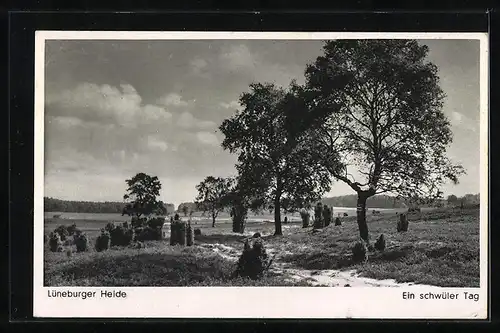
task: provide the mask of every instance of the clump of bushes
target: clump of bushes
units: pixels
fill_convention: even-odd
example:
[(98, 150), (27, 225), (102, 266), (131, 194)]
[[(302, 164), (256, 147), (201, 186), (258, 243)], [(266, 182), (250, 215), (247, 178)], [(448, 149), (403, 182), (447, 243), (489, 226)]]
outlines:
[(265, 272), (270, 266), (272, 262), (269, 258), (267, 254), (263, 243), (261, 238), (257, 238), (251, 246), (248, 238), (244, 245), (244, 249), (239, 259), (237, 264), (237, 268), (235, 272), (235, 276), (243, 277), (247, 277), (254, 280), (262, 278)]
[(304, 228), (308, 228), (310, 223), (310, 212), (305, 209), (304, 209), (300, 211), (300, 215), (302, 220), (302, 227)]
[(230, 215), (232, 219), (232, 231), (238, 233), (243, 233), (245, 229), (246, 222), (248, 211), (241, 199), (242, 198), (238, 198), (238, 199), (231, 208)]
[(383, 234), (381, 234), (379, 238), (377, 240), (374, 246), (375, 246), (375, 250), (376, 249), (379, 251), (384, 251), (386, 247), (386, 242), (385, 238)]
[(170, 245), (185, 245), (186, 243), (186, 222), (182, 221), (176, 214), (177, 219), (172, 220), (171, 223), (171, 230)]
[(59, 234), (60, 233), (55, 232), (51, 232), (49, 238), (49, 247), (51, 252), (62, 252), (63, 250), (63, 243)]
[(80, 232), (80, 233), (74, 235), (74, 244), (75, 242), (77, 252), (84, 252), (88, 250), (88, 240), (86, 235), (85, 234)]
[(398, 222), (397, 225), (397, 231), (400, 232), (404, 232), (408, 231), (408, 222), (407, 215), (405, 214), (400, 214), (399, 217), (400, 217)]
[(352, 260), (355, 262), (360, 262), (367, 261), (368, 257), (367, 253), (368, 251), (366, 244), (362, 241), (359, 241), (353, 246), (352, 251)]
[(340, 218), (338, 217), (336, 217), (335, 222), (335, 226), (340, 226), (342, 223)]
[(115, 227), (108, 231), (110, 235), (110, 246), (129, 246), (133, 238), (133, 230), (129, 228), (125, 228), (122, 226), (113, 226)]
[(95, 248), (97, 252), (105, 251), (105, 250), (109, 249), (110, 245), (110, 236), (109, 232), (102, 228), (101, 233), (97, 238), (96, 241)]
[(54, 231), (54, 233), (56, 233), (59, 235), (60, 239), (60, 240), (64, 242), (69, 235), (69, 233), (66, 226), (64, 225), (59, 225)]
[(200, 229), (199, 228), (195, 228), (197, 229), (194, 229), (194, 236), (201, 236), (201, 234), (202, 234)]
[(189, 224), (188, 222), (186, 230), (186, 245), (189, 246), (190, 246), (194, 245), (194, 234), (193, 229), (190, 222)]
[(313, 227), (315, 229), (321, 229), (324, 227), (323, 214), (323, 206), (319, 201), (315, 207), (315, 217)]
[(323, 219), (324, 227), (326, 227), (330, 225), (332, 221), (333, 217), (333, 209), (332, 209), (326, 205), (325, 206), (324, 204), (322, 213)]

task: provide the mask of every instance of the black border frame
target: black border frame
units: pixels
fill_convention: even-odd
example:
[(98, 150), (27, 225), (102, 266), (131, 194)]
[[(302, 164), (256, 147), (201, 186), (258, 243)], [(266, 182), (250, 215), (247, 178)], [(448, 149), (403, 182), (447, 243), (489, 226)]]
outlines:
[[(182, 11), (168, 12), (138, 12), (134, 13), (90, 12), (10, 12), (8, 17), (9, 37), (9, 120), (9, 248), (9, 303), (10, 320), (18, 322), (32, 321), (71, 322), (75, 319), (33, 318), (33, 308), (33, 162), (34, 151), (33, 147), (34, 81), (34, 30), (134, 30), (151, 31), (155, 30), (238, 31), (308, 31), (399, 32), (490, 32), (490, 60), (497, 54), (499, 37), (491, 30), (500, 24), (500, 15), (482, 10), (463, 12), (367, 12), (345, 12), (341, 13), (313, 11), (305, 12), (260, 12), (208, 11), (195, 13)], [(77, 320), (81, 322), (144, 321), (136, 318), (94, 318)], [(499, 70), (494, 62), (490, 62), (490, 92), (499, 91), (492, 73)], [(264, 320), (216, 320), (224, 322), (274, 323), (283, 321), (278, 319)], [(337, 319), (319, 320), (314, 319), (303, 322), (353, 322), (350, 320)], [(499, 105), (498, 98), (490, 94), (490, 110)], [(492, 203), (498, 201), (490, 189), (490, 209), (495, 210)], [(430, 320), (406, 320), (383, 320), (391, 323), (404, 321), (425, 322)], [(491, 320), (491, 282), (489, 283), (489, 318)], [(494, 130), (490, 135), (490, 148), (496, 140)], [(491, 280), (492, 268), (491, 255), (489, 251), (489, 275)], [(491, 239), (493, 226), (490, 215), (489, 239)], [(171, 322), (182, 323), (186, 319), (166, 319)], [(490, 113), (490, 122), (495, 124), (495, 113)], [(432, 322), (458, 322), (455, 320), (432, 320)], [(165, 321), (162, 319), (147, 319), (148, 322)], [(486, 322), (475, 320), (461, 320), (461, 322)], [(372, 322), (376, 320), (354, 320), (358, 322)], [(212, 320), (197, 320), (205, 323)], [(493, 245), (490, 240), (490, 252)], [(490, 182), (490, 187), (496, 187)]]

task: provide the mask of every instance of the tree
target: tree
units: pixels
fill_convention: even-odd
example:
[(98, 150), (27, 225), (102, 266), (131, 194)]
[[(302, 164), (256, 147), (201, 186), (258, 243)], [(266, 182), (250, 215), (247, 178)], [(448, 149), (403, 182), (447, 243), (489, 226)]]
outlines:
[[(325, 53), (306, 68), (306, 86), (309, 107), (319, 109), (327, 117), (310, 131), (311, 135), (335, 157), (341, 161), (342, 168), (330, 171), (335, 178), (349, 185), (357, 194), (357, 220), (361, 238), (368, 242), (368, 228), (366, 222), (366, 199), (380, 193), (391, 193), (399, 197), (435, 199), (441, 196), (440, 186), (447, 180), (457, 183), (464, 170), (460, 165), (453, 164), (445, 155), (447, 147), (452, 141), (452, 134), (448, 120), (442, 111), (444, 94), (440, 87), (437, 67), (426, 60), (428, 48), (413, 40), (338, 40), (325, 42), (323, 49)], [(353, 170), (357, 171), (356, 177), (352, 176)]]
[(198, 208), (204, 212), (210, 212), (212, 219), (212, 227), (215, 227), (215, 222), (218, 215), (225, 207), (225, 203), (224, 201), (232, 185), (233, 180), (229, 178), (224, 179), (219, 177), (208, 176), (199, 184), (196, 187), (198, 194), (195, 202)]
[(456, 204), (458, 202), (458, 198), (457, 196), (452, 194), (447, 197), (447, 200), (448, 204)]
[(185, 206), (182, 206), (182, 211), (185, 217), (187, 216), (189, 209), (187, 205), (183, 205)]
[(148, 175), (144, 173), (139, 173), (130, 179), (126, 180), (128, 188), (123, 198), (128, 201), (125, 206), (123, 213), (135, 217), (139, 219), (144, 216), (149, 216), (153, 214), (160, 215), (166, 215), (166, 209), (163, 201), (158, 201), (157, 198), (160, 194), (161, 184), (158, 177)]
[(324, 165), (317, 160), (320, 158), (308, 152), (313, 148), (312, 143), (304, 133), (303, 119), (307, 119), (307, 110), (300, 95), (301, 91), (293, 81), (290, 89), (286, 90), (271, 84), (254, 83), (250, 85), (250, 92), (243, 93), (240, 98), (240, 103), (244, 109), (222, 123), (220, 130), (225, 136), (222, 147), (232, 153), (238, 153), (238, 163), (236, 167), (241, 178), (241, 186), (253, 189), (255, 198), (254, 202), (259, 202), (261, 206), (274, 210), (275, 235), (282, 235), (281, 220), (281, 209), (286, 201), (286, 209), (292, 211), (300, 208), (320, 198), (330, 185), (330, 175)]

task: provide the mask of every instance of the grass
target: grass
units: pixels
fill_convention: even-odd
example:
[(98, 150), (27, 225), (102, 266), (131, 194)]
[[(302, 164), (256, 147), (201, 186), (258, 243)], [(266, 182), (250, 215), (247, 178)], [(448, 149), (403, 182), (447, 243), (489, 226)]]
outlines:
[[(410, 282), (447, 287), (479, 287), (479, 209), (443, 209), (409, 216), (410, 224), (408, 233), (396, 233), (396, 224), (399, 217), (395, 214), (367, 215), (372, 244), (382, 232), (388, 244), (384, 252), (370, 252), (367, 263), (354, 263), (351, 259), (351, 248), (359, 238), (355, 217), (344, 217), (342, 226), (330, 226), (317, 233), (312, 233), (310, 228), (302, 229), (299, 222), (285, 225), (284, 236), (272, 236), (274, 225), (270, 223), (247, 223), (247, 233), (261, 232), (267, 248), (272, 248), (280, 255), (279, 260), (293, 268), (312, 270), (332, 269), (345, 270), (356, 270), (361, 276), (379, 279), (394, 279), (398, 282)], [(170, 246), (168, 240), (146, 243), (146, 249), (124, 248), (115, 248), (99, 253), (93, 249), (95, 239), (106, 222), (72, 220), (65, 224), (74, 223), (88, 234), (91, 249), (84, 253), (72, 252), (69, 257), (65, 252), (53, 253), (45, 246), (45, 285), (58, 286), (202, 286), (208, 285), (227, 286), (276, 286), (309, 285), (309, 281), (287, 282), (283, 276), (270, 274), (258, 281), (231, 278), (236, 266), (234, 261), (219, 255), (203, 244), (223, 244), (236, 249), (236, 255), (241, 253), (246, 235), (232, 234), (230, 223), (219, 224), (213, 229), (208, 222), (193, 226), (202, 230), (202, 235), (196, 237), (196, 246), (190, 247)], [(46, 224), (46, 234), (54, 229), (61, 221)]]

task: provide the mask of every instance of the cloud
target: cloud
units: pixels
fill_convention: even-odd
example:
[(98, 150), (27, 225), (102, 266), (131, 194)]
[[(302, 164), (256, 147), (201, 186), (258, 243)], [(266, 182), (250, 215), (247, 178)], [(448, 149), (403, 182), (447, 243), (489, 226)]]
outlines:
[(188, 106), (189, 102), (182, 100), (182, 96), (176, 93), (170, 93), (158, 99), (157, 103), (161, 105), (167, 106), (171, 106), (180, 107)]
[(207, 67), (208, 63), (207, 61), (201, 58), (195, 58), (190, 61), (190, 67), (193, 74), (202, 75)]
[(224, 102), (219, 103), (220, 106), (225, 109), (237, 110), (241, 110), (242, 108), (241, 104), (237, 101), (232, 101), (228, 103)]
[(463, 114), (455, 111), (452, 111), (450, 115), (450, 122), (453, 126), (457, 127), (474, 132), (476, 131), (476, 126), (475, 126), (477, 122), (474, 121)]
[[(127, 127), (135, 127), (141, 124), (154, 121), (163, 121), (168, 122), (172, 115), (162, 107), (154, 105), (142, 105), (142, 99), (133, 86), (127, 84), (123, 84), (118, 88), (107, 84), (101, 85), (90, 83), (81, 83), (73, 89), (67, 89), (57, 93), (49, 94), (46, 98), (47, 114), (54, 116), (63, 116), (76, 118), (88, 122), (98, 122), (113, 123)], [(70, 121), (67, 119), (66, 125), (72, 124), (77, 125), (75, 120)]]
[(250, 69), (255, 68), (260, 61), (256, 55), (251, 52), (247, 46), (243, 44), (233, 45), (229, 46), (229, 48), (223, 49), (219, 56), (219, 59), (222, 65), (225, 65), (229, 70)]
[(152, 136), (148, 136), (147, 139), (147, 146), (152, 149), (155, 150), (159, 150), (165, 152), (168, 148), (169, 147), (167, 143), (162, 140), (156, 138)]
[(219, 140), (215, 134), (210, 132), (202, 131), (196, 134), (198, 140), (204, 144), (210, 145), (217, 146), (220, 144)]
[(206, 121), (195, 118), (190, 112), (183, 112), (180, 116), (177, 121), (177, 125), (182, 128), (187, 129), (195, 128), (204, 129), (205, 129), (217, 126), (214, 122), (210, 121)]

